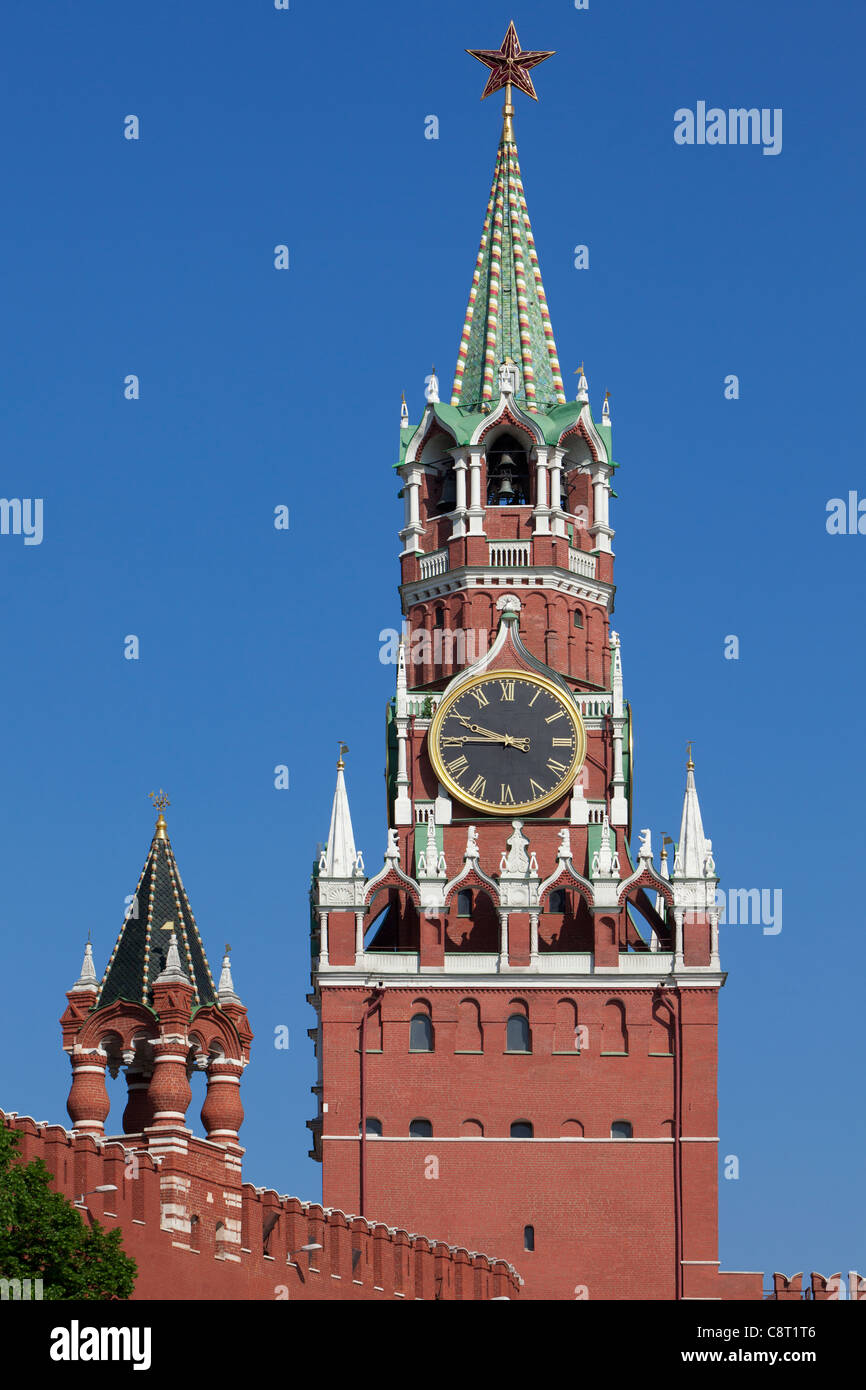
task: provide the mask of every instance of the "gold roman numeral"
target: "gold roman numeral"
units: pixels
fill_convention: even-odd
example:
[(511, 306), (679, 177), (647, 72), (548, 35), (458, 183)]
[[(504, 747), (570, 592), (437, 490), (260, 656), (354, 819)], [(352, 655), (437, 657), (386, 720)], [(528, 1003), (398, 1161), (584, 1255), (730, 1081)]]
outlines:
[(501, 693), (500, 701), (513, 702), (515, 690), (515, 680), (508, 681), (500, 681)]
[(513, 795), (510, 786), (507, 784), (502, 784), (501, 787), (500, 800), (500, 804), (504, 805), (509, 804), (515, 804)]
[(530, 778), (530, 785), (533, 792), (536, 796), (542, 796), (546, 794), (546, 789), (538, 784), (534, 779)]
[(564, 717), (564, 712), (562, 709), (558, 709), (555, 713), (545, 718), (545, 722), (549, 724), (562, 717)]
[(547, 766), (552, 772), (560, 774), (566, 772), (566, 765), (562, 764), (556, 760), (551, 758), (547, 761)]
[(487, 697), (481, 689), (476, 687), (469, 692), (475, 699), (479, 707), (483, 707), (487, 706), (489, 702)]
[(467, 769), (469, 765), (466, 757), (462, 756), (446, 764), (447, 769), (455, 778)]
[(462, 737), (459, 736), (455, 737), (443, 737), (439, 740), (442, 747), (461, 747), (463, 742)]
[(468, 789), (469, 794), (475, 796), (480, 799), (484, 797), (486, 785), (486, 780), (483, 776), (478, 776), (473, 784)]
[(552, 740), (552, 747), (571, 747), (572, 743), (572, 738), (558, 738), (554, 737)]
[(529, 702), (530, 709), (541, 693), (541, 688), (537, 689), (533, 698)]

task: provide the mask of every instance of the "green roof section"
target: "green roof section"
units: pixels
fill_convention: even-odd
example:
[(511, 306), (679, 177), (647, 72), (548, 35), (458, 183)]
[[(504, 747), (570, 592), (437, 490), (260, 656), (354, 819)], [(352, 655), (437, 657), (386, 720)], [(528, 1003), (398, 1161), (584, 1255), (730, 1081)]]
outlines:
[(101, 982), (95, 1008), (101, 1009), (121, 999), (153, 1007), (152, 985), (164, 968), (172, 934), (176, 935), (181, 965), (194, 987), (194, 1007), (216, 1004), (217, 996), (206, 955), (166, 832), (164, 820), (161, 816), (133, 898)]
[[(442, 423), (444, 430), (452, 435), (456, 446), (467, 446), (486, 417), (487, 411), (478, 411), (437, 402), (430, 405), (436, 419)], [(564, 434), (576, 423), (586, 406), (578, 401), (563, 402), (544, 412), (539, 411), (533, 412), (533, 419), (541, 431), (546, 445), (556, 446)], [(421, 424), (400, 428), (400, 457), (393, 467), (400, 468), (405, 463), (408, 450), (419, 429)], [(590, 418), (605, 448), (609, 466), (614, 469), (619, 466), (612, 461), (610, 444), (611, 436), (610, 427), (601, 427), (593, 418), (590, 411)]]

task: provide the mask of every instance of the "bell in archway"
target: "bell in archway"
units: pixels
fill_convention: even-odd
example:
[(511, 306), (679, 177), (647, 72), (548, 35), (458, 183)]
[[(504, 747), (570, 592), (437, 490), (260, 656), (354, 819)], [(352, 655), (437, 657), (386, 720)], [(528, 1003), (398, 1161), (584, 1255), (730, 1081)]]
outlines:
[(506, 454), (501, 459), (498, 470), (501, 476), (498, 492), (498, 500), (500, 504), (512, 502), (515, 492), (511, 479), (511, 475), (515, 470), (515, 464), (510, 454)]

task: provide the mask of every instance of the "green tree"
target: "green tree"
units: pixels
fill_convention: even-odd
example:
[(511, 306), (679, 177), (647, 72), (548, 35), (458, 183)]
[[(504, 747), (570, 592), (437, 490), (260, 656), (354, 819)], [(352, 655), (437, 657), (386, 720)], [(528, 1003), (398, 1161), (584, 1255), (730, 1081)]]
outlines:
[(120, 1230), (106, 1231), (94, 1218), (92, 1226), (63, 1195), (51, 1190), (52, 1174), (41, 1159), (25, 1163), (17, 1151), (19, 1133), (0, 1125), (0, 1278), (43, 1280), (42, 1298), (55, 1300), (74, 1299), (87, 1300), (128, 1299), (133, 1291), (137, 1269), (135, 1261), (123, 1252)]

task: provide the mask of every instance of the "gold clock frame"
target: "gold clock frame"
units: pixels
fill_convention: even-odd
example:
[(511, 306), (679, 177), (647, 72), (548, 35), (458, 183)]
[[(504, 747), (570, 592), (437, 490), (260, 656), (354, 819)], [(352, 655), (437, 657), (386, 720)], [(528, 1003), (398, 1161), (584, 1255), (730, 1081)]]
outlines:
[[(560, 799), (573, 785), (586, 757), (587, 742), (585, 725), (575, 703), (560, 685), (548, 678), (526, 670), (512, 669), (494, 669), (469, 678), (441, 700), (434, 714), (428, 733), (428, 755), (435, 774), (452, 797), (462, 804), (489, 815), (510, 816), (537, 811)], [(448, 774), (438, 748), (438, 738), (446, 716), (455, 702), (474, 688), (497, 680), (510, 678), (525, 681), (544, 689), (564, 707), (573, 724), (575, 732), (575, 751), (571, 764), (553, 791), (541, 798), (532, 801), (498, 806), (473, 797)]]

